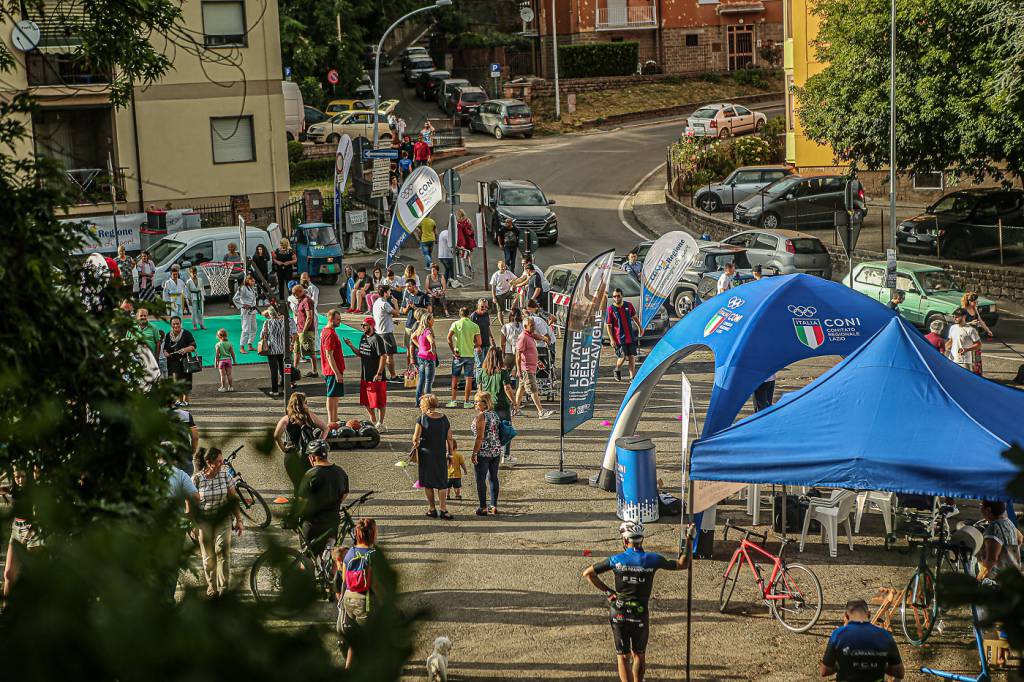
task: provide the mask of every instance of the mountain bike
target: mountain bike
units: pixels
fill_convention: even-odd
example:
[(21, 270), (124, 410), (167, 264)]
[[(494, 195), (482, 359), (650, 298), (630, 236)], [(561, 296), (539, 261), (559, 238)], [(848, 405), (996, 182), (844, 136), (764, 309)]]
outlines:
[[(823, 602), (822, 588), (816, 575), (806, 566), (786, 562), (783, 556), (787, 545), (795, 541), (775, 536), (780, 542), (779, 555), (774, 555), (761, 545), (751, 541), (750, 537), (759, 538), (763, 544), (768, 542), (767, 534), (762, 534), (735, 525), (727, 518), (723, 539), (727, 539), (728, 529), (735, 529), (743, 533), (739, 546), (735, 551), (725, 571), (720, 592), (720, 611), (725, 612), (736, 585), (742, 565), (746, 563), (752, 572), (763, 600), (774, 617), (788, 630), (799, 633), (805, 632), (814, 626), (821, 614)], [(759, 567), (752, 558), (752, 552), (761, 555), (772, 562), (772, 572), (766, 583)]]
[[(937, 587), (939, 576), (944, 572), (957, 572), (959, 566), (969, 567), (971, 559), (963, 544), (948, 542), (949, 527), (946, 519), (957, 510), (953, 505), (941, 505), (933, 517), (933, 522), (929, 527), (932, 531), (931, 536), (919, 540), (921, 548), (918, 567), (908, 583), (900, 603), (901, 626), (904, 634), (913, 646), (922, 646), (929, 637), (938, 622), (939, 610)], [(928, 565), (930, 557), (934, 557), (934, 569)]]
[(229, 475), (238, 495), (240, 510), (245, 517), (258, 528), (266, 528), (271, 523), (271, 513), (268, 505), (261, 495), (251, 486), (245, 482), (240, 474), (231, 463), (237, 456), (244, 446), (240, 446), (223, 460)]
[[(319, 555), (313, 554), (299, 526), (290, 528), (298, 538), (299, 550), (288, 547), (273, 547), (263, 552), (254, 562), (249, 575), (250, 590), (256, 602), (266, 606), (271, 613), (282, 616), (293, 615), (309, 598), (335, 601), (334, 579), (336, 572), (332, 555), (334, 545), (341, 543), (343, 547), (355, 545), (355, 521), (350, 510), (363, 504), (372, 497), (375, 491), (368, 491), (360, 497), (341, 507), (340, 512), (341, 521), (335, 540), (330, 542)], [(295, 596), (286, 600), (282, 599), (286, 588), (294, 591)]]

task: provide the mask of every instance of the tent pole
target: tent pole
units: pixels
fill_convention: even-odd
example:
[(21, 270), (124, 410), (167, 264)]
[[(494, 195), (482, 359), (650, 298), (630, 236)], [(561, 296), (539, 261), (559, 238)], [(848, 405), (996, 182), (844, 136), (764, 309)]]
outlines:
[(786, 539), (787, 527), (787, 488), (785, 484), (782, 484), (781, 518), (781, 530), (783, 539)]
[[(694, 543), (686, 536), (684, 527), (684, 541), (688, 558), (687, 569), (687, 591), (686, 614), (686, 671), (685, 680), (689, 682), (691, 678), (692, 621), (692, 591), (693, 575)], [(691, 479), (688, 483), (688, 509), (693, 497), (693, 483)], [(692, 511), (688, 511), (689, 524), (693, 523), (694, 515)]]

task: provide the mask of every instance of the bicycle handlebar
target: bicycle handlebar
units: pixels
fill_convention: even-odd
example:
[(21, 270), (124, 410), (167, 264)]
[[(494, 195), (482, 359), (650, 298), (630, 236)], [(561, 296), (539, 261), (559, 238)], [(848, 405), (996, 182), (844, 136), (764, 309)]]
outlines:
[(342, 511), (346, 512), (352, 508), (352, 507), (360, 505), (365, 503), (376, 491), (368, 491), (358, 498), (347, 504), (342, 507)]
[(228, 463), (233, 460), (244, 447), (244, 444), (239, 446), (226, 457), (225, 457), (223, 462)]
[(760, 533), (734, 524), (731, 519), (725, 519), (725, 529), (723, 535), (723, 540), (727, 539), (727, 534), (729, 529), (735, 529), (743, 533), (747, 536), (752, 536), (760, 538), (764, 543), (768, 541), (767, 533)]

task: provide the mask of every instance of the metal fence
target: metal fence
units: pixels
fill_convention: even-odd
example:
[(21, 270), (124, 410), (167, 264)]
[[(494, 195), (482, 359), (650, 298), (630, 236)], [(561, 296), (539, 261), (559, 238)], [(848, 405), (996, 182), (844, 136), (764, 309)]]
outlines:
[(429, 121), (433, 126), (435, 130), (433, 145), (433, 150), (436, 151), (446, 149), (464, 147), (463, 130), (460, 124), (455, 123), (451, 118), (430, 118)]
[(193, 211), (199, 214), (201, 218), (201, 224), (205, 227), (214, 227), (229, 226), (233, 224), (234, 218), (231, 203), (223, 203), (221, 204), (198, 205), (193, 207)]

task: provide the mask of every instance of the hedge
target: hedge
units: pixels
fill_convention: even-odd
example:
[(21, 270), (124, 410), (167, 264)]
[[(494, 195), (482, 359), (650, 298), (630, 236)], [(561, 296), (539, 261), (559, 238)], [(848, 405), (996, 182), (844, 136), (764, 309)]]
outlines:
[(334, 177), (335, 160), (334, 156), (325, 156), (327, 157), (299, 161), (289, 164), (290, 179), (292, 183), (320, 180), (328, 180)]
[(574, 78), (629, 75), (636, 73), (638, 63), (639, 43), (635, 41), (627, 42), (602, 42), (560, 46), (558, 55), (560, 76), (564, 78)]

